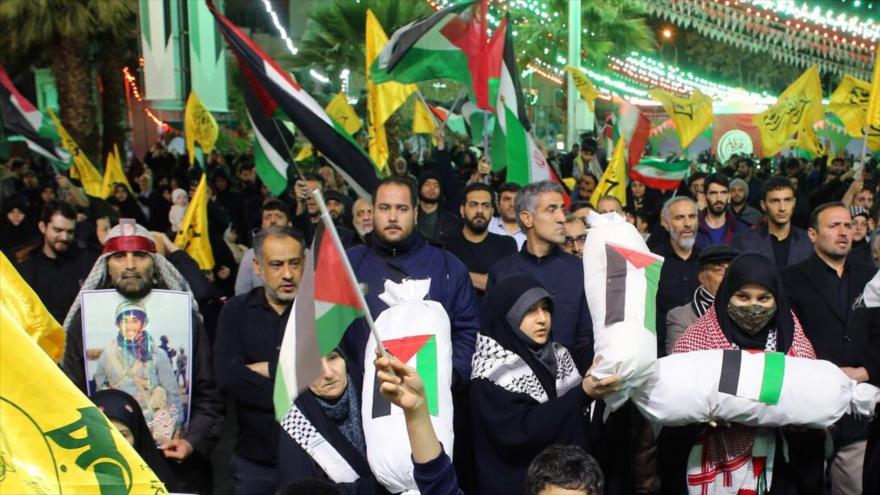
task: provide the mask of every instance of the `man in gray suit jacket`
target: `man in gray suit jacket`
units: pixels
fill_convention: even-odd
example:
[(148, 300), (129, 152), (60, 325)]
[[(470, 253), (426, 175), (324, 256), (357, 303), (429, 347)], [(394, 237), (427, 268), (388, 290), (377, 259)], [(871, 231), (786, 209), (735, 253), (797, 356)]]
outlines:
[(732, 245), (744, 253), (751, 252), (762, 254), (775, 262), (779, 269), (798, 263), (810, 257), (813, 251), (813, 247), (805, 231), (792, 225), (792, 218), (796, 204), (795, 190), (789, 179), (784, 177), (771, 177), (764, 183), (760, 205), (765, 214), (766, 223), (736, 235), (733, 240)]
[(705, 248), (698, 257), (699, 268), (698, 279), (700, 284), (694, 294), (692, 301), (668, 311), (666, 317), (667, 331), (665, 345), (667, 354), (671, 354), (674, 346), (678, 339), (683, 335), (687, 328), (703, 316), (712, 304), (716, 293), (732, 260), (741, 253), (738, 250), (726, 245), (721, 244)]

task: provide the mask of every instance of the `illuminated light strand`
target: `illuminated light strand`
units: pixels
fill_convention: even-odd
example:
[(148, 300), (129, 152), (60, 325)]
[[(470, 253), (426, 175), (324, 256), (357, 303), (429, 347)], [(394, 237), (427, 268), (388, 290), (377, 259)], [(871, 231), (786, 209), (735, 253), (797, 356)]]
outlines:
[[(139, 103), (144, 101), (137, 84), (136, 78), (131, 73), (128, 67), (126, 65), (122, 70), (125, 82), (132, 94)], [(155, 115), (149, 107), (145, 105), (143, 109), (144, 113), (158, 126), (160, 126), (165, 130), (173, 128), (172, 126)]]
[[(800, 21), (808, 21), (826, 28), (830, 28), (848, 33), (853, 36), (861, 37), (868, 41), (874, 41), (880, 38), (880, 25), (870, 18), (863, 20), (857, 16), (839, 12), (836, 16), (832, 9), (824, 9), (818, 6), (811, 6), (803, 2), (799, 7), (796, 2), (789, 0), (736, 0), (734, 4), (751, 4), (768, 11), (772, 11), (778, 16), (790, 17)], [(724, 4), (729, 5), (731, 0), (727, 0)]]
[(288, 50), (292, 55), (296, 55), (299, 50), (295, 47), (286, 30), (281, 24), (277, 15), (274, 11), (269, 0), (263, 0), (264, 7), (267, 13), (270, 17), (275, 27), (285, 44)]

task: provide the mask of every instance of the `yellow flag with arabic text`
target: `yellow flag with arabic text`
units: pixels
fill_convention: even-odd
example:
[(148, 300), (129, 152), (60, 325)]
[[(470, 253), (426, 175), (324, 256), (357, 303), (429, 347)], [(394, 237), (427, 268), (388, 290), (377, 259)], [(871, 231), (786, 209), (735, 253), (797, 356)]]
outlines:
[(104, 415), (64, 374), (48, 355), (28, 333), (33, 321), (20, 320), (36, 307), (21, 313), (9, 311), (6, 304), (11, 291), (4, 282), (3, 301), (0, 316), (0, 423), (0, 493), (21, 495), (34, 494), (159, 495), (168, 493), (160, 480)]
[(362, 128), (362, 122), (356, 113), (354, 109), (349, 103), (345, 94), (340, 92), (329, 102), (325, 109), (329, 116), (337, 123), (343, 127), (348, 134), (353, 135)]
[(120, 183), (126, 186), (130, 193), (134, 192), (123, 170), (121, 159), (117, 145), (115, 143), (113, 153), (108, 154), (105, 166), (105, 170), (102, 182), (102, 198), (108, 198), (114, 193), (115, 185)]
[(713, 121), (712, 99), (695, 89), (689, 98), (682, 98), (656, 88), (648, 92), (651, 97), (660, 102), (666, 112), (674, 122), (676, 132), (679, 138), (681, 149), (686, 149)]
[(48, 108), (48, 113), (56, 128), (56, 130), (61, 139), (61, 146), (71, 154), (71, 164), (69, 172), (71, 178), (79, 179), (86, 194), (95, 197), (101, 198), (103, 178), (101, 174), (95, 167), (66, 130), (60, 120), (51, 108)]
[(586, 102), (590, 111), (595, 112), (595, 100), (599, 95), (599, 94), (592, 82), (588, 79), (584, 73), (572, 66), (566, 66), (565, 70), (570, 73), (577, 89), (581, 96)]
[(53, 361), (60, 362), (64, 350), (66, 333), (62, 327), (48, 311), (43, 303), (14, 267), (4, 253), (0, 252), (0, 303), (0, 311), (4, 325), (9, 324), (23, 331), (32, 338)]
[(627, 169), (625, 153), (626, 149), (625, 139), (619, 138), (612, 154), (611, 158), (590, 199), (590, 203), (595, 207), (600, 199), (606, 196), (612, 196), (618, 199), (624, 208), (626, 205), (626, 185)]
[(203, 173), (196, 190), (186, 210), (174, 243), (181, 249), (185, 250), (198, 264), (202, 270), (210, 270), (214, 268), (215, 262), (209, 238), (208, 221), (208, 197), (207, 174)]
[(367, 84), (368, 129), (369, 137), (369, 155), (377, 166), (383, 170), (387, 169), (387, 162), (390, 155), (388, 147), (384, 124), (390, 117), (406, 100), (411, 93), (415, 92), (417, 88), (414, 84), (403, 84), (392, 81), (374, 85), (369, 76), (373, 62), (388, 41), (387, 35), (375, 15), (368, 9), (366, 14), (365, 53)]
[(795, 147), (808, 152), (814, 157), (825, 156), (826, 152), (826, 148), (811, 126), (798, 131), (795, 141), (791, 147)]
[(878, 42), (874, 51), (874, 62), (871, 87), (866, 119), (867, 133), (867, 146), (875, 151), (880, 151), (880, 42)]
[(829, 100), (828, 110), (833, 113), (843, 122), (848, 136), (855, 138), (859, 138), (863, 136), (872, 84), (868, 82), (845, 74), (840, 83), (832, 94)]
[(753, 118), (753, 123), (759, 128), (764, 156), (773, 156), (788, 146), (791, 137), (797, 132), (813, 125), (824, 117), (824, 108), (822, 102), (822, 93), (821, 84), (817, 67), (814, 65), (808, 69), (780, 94), (775, 104)]
[(201, 148), (202, 152), (207, 155), (211, 152), (219, 135), (219, 128), (217, 122), (195, 92), (191, 91), (186, 103), (184, 121), (184, 130), (187, 153), (191, 167), (195, 161), (195, 143), (197, 142)]

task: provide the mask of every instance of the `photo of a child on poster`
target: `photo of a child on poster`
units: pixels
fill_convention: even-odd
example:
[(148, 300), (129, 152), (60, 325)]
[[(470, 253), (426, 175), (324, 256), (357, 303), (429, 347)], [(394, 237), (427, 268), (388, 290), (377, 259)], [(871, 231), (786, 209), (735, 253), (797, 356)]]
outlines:
[(186, 292), (154, 290), (144, 299), (135, 301), (126, 299), (115, 290), (96, 290), (82, 292), (82, 312), (83, 340), (89, 393), (106, 389), (122, 390), (134, 397), (140, 405), (155, 442), (160, 444), (174, 437), (188, 421), (190, 398), (191, 369), (187, 363), (192, 351), (191, 319), (170, 318), (170, 315), (191, 314), (190, 297)]

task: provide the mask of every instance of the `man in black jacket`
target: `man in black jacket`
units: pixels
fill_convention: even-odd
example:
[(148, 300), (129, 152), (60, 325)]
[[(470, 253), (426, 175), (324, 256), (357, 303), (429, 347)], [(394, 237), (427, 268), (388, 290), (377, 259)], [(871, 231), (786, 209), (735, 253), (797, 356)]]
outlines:
[[(170, 478), (162, 479), (169, 491), (206, 494), (212, 493), (210, 455), (219, 437), (223, 424), (223, 405), (214, 381), (209, 342), (201, 318), (197, 312), (198, 305), (194, 298), (192, 302), (193, 311), (191, 315), (181, 314), (180, 318), (192, 318), (192, 352), (189, 362), (191, 369), (191, 401), (187, 425), (181, 435), (161, 444), (159, 448), (168, 465)], [(110, 231), (101, 256), (83, 284), (82, 290), (101, 289), (115, 289), (129, 300), (139, 300), (147, 296), (154, 288), (158, 288), (190, 292), (188, 284), (178, 270), (164, 257), (157, 255), (156, 245), (145, 228), (128, 219)], [(67, 338), (65, 349), (61, 364), (64, 372), (84, 393), (88, 393), (87, 387), (86, 364), (84, 357), (80, 299), (76, 299), (64, 322)]]
[[(834, 363), (851, 378), (859, 382), (869, 382), (875, 385), (880, 384), (880, 310), (858, 307), (855, 303), (874, 274), (876, 269), (848, 257), (852, 241), (852, 219), (844, 203), (822, 204), (812, 213), (808, 233), (816, 251), (809, 259), (783, 270), (783, 278), (788, 298), (816, 352), (817, 357)], [(837, 423), (833, 433), (835, 455), (831, 462), (830, 471), (834, 493), (862, 493), (863, 460), (870, 421), (847, 415)]]
[(224, 307), (219, 318), (217, 336), (214, 348), (217, 382), (221, 390), (234, 399), (238, 424), (238, 437), (232, 462), (232, 471), (236, 494), (272, 495), (276, 490), (276, 454), (280, 428), (274, 417), (273, 387), (279, 352), (287, 320), (302, 275), (305, 249), (303, 239), (288, 228), (279, 226), (269, 226), (254, 237), (254, 269), (264, 282), (264, 286), (255, 288), (249, 292), (232, 298)]
[(766, 223), (760, 227), (739, 233), (735, 236), (732, 244), (734, 248), (746, 253), (751, 252), (759, 253), (774, 261), (779, 269), (799, 263), (812, 255), (813, 247), (805, 231), (792, 225), (792, 219), (796, 204), (795, 190), (788, 178), (781, 177), (771, 177), (764, 184), (760, 204), (766, 216)]

